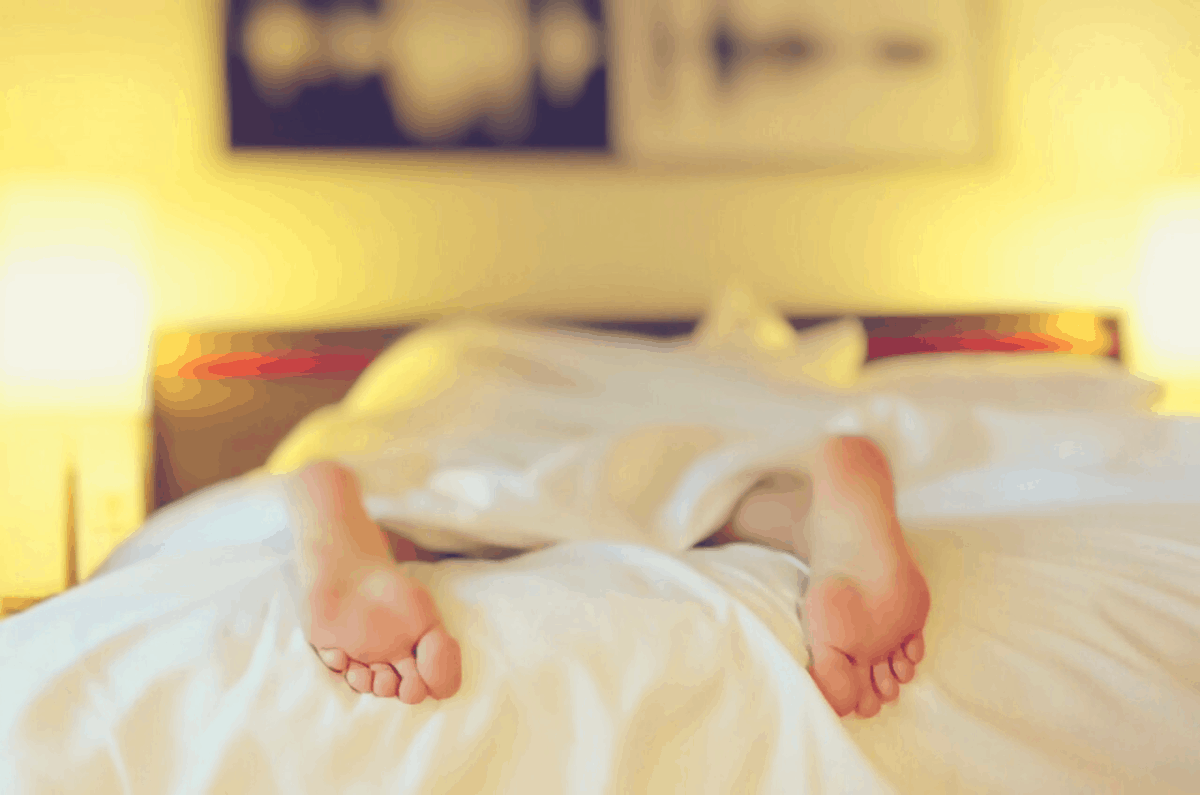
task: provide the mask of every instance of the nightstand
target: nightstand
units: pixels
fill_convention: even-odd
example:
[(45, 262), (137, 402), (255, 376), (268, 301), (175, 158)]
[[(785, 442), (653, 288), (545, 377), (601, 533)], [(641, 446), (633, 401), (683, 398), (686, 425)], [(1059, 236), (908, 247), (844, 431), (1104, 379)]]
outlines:
[(0, 597), (0, 619), (10, 616), (23, 611), (50, 597)]
[[(73, 580), (84, 580), (107, 556), (113, 548), (142, 524), (145, 501), (145, 457), (149, 438), (148, 420), (139, 414), (73, 416), (65, 413), (12, 412), (0, 413), (0, 483), (6, 497), (0, 504), (0, 597), (41, 597), (61, 591)], [(73, 493), (68, 507), (68, 489)]]
[(1200, 416), (1200, 380), (1177, 380), (1166, 382), (1165, 387), (1165, 393), (1162, 400), (1154, 407), (1156, 412), (1167, 415)]

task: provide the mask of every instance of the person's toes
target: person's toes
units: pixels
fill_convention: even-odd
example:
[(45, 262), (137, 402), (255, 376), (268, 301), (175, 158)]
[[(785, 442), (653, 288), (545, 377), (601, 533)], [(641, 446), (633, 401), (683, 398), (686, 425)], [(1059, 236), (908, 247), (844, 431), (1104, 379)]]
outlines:
[(915, 665), (921, 661), (924, 655), (924, 644), (922, 632), (918, 632), (916, 635), (905, 643), (903, 648), (905, 656)]
[(870, 718), (877, 714), (880, 710), (882, 703), (870, 681), (871, 675), (869, 668), (862, 668), (860, 676), (862, 680), (858, 703), (855, 710), (858, 715), (863, 718)]
[(912, 680), (915, 673), (915, 666), (905, 655), (901, 649), (897, 649), (890, 657), (891, 670), (896, 680), (901, 684), (905, 684)]
[(340, 674), (346, 671), (349, 664), (349, 657), (343, 650), (335, 648), (317, 649), (316, 651), (318, 656), (324, 665), (332, 671)]
[(419, 672), (415, 658), (410, 657), (396, 663), (396, 670), (401, 678), (398, 693), (399, 699), (406, 704), (414, 705), (422, 702), (428, 694), (428, 689)]
[(888, 659), (871, 666), (871, 677), (875, 692), (883, 703), (887, 703), (896, 699), (900, 693), (900, 686), (892, 674)]
[(386, 698), (396, 698), (400, 681), (399, 676), (392, 666), (385, 663), (375, 663), (370, 666), (373, 677), (372, 691), (377, 697)]
[(350, 687), (357, 692), (364, 694), (372, 692), (373, 676), (371, 669), (357, 661), (351, 660), (345, 675), (345, 680)]
[(436, 699), (443, 699), (453, 695), (458, 691), (461, 683), (461, 651), (458, 643), (453, 639), (441, 624), (421, 637), (415, 651), (416, 667), (428, 690), (429, 695)]
[(825, 698), (839, 717), (843, 717), (853, 711), (858, 703), (860, 686), (854, 673), (853, 666), (843, 653), (828, 647), (816, 647), (812, 653), (813, 658), (810, 671), (815, 681)]

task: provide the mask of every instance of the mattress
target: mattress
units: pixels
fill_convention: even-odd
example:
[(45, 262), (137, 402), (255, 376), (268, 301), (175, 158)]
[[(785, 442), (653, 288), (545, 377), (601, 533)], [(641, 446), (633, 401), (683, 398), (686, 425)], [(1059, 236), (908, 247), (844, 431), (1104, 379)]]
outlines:
[[(317, 662), (300, 631), (289, 507), (279, 471), (261, 471), (209, 488), (153, 516), (88, 582), (0, 625), (0, 792), (241, 792), (625, 792), (998, 793), (1195, 792), (1200, 766), (1200, 423), (1113, 410), (1035, 410), (866, 395), (782, 391), (772, 384), (752, 395), (724, 372), (699, 391), (682, 370), (649, 423), (679, 422), (681, 395), (725, 390), (715, 404), (761, 408), (737, 427), (735, 452), (689, 458), (707, 477), (681, 477), (650, 514), (693, 519), (619, 527), (608, 519), (587, 520), (606, 495), (570, 502), (580, 519), (562, 532), (538, 518), (547, 471), (581, 458), (497, 456), (505, 432), (486, 435), (509, 393), (492, 385), (485, 415), (443, 391), (438, 416), (487, 440), (476, 461), (524, 461), (525, 482), (495, 477), (448, 529), (448, 545), (505, 526), (533, 552), (509, 559), (404, 564), (431, 591), (464, 652), (464, 684), (457, 697), (414, 707), (355, 693)], [(789, 555), (746, 544), (689, 550), (698, 529), (720, 512), (739, 476), (776, 466), (782, 449), (802, 462), (806, 443), (832, 432), (868, 433), (882, 442), (896, 470), (900, 516), (933, 593), (925, 659), (898, 701), (870, 720), (837, 719), (810, 679), (797, 611), (806, 570)], [(417, 522), (421, 502), (390, 494), (370, 462), (395, 462), (366, 435), (354, 461), (377, 487), (369, 503), (376, 518)], [(355, 429), (387, 427), (384, 402), (310, 422), (306, 456)], [(416, 423), (412, 401), (405, 408), (406, 444), (420, 427), (439, 439), (437, 422)], [(588, 438), (624, 432), (611, 410)], [(569, 395), (576, 424), (593, 415)], [(724, 421), (707, 400), (709, 427)]]

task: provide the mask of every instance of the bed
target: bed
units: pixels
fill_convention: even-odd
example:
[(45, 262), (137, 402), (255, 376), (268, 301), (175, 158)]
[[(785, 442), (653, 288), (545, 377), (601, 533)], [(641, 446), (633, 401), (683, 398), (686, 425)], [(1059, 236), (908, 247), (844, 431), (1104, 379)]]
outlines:
[[(583, 792), (1185, 793), (1200, 785), (1200, 422), (1152, 415), (1154, 388), (1120, 366), (1120, 318), (1084, 314), (784, 319), (734, 300), (702, 320), (573, 319), (514, 326), (477, 321), (368, 331), (174, 335), (160, 338), (149, 520), (87, 582), (0, 624), (0, 792)], [(827, 433), (867, 433), (881, 442), (894, 464), (901, 517), (934, 594), (924, 662), (897, 702), (870, 720), (838, 719), (810, 681), (797, 611), (805, 570), (783, 554), (750, 544), (688, 550), (698, 529), (718, 522), (755, 467), (780, 451), (792, 455)], [(355, 465), (367, 484), (368, 506), (385, 527), (425, 531), (448, 552), (479, 538), (530, 552), (502, 560), (459, 558), (405, 565), (430, 588), (464, 651), (464, 686), (458, 697), (413, 707), (356, 694), (316, 662), (299, 628), (287, 506), (279, 475), (314, 457), (336, 457)], [(738, 427), (651, 501), (600, 489), (584, 442), (557, 460), (562, 441), (618, 432), (635, 413), (644, 425), (715, 426), (736, 415)], [(603, 472), (655, 459), (637, 445)], [(641, 537), (627, 519), (639, 510), (655, 531)], [(999, 351), (1057, 351), (1010, 361)], [(441, 452), (413, 464), (414, 443)], [(453, 455), (429, 439), (458, 438)]]

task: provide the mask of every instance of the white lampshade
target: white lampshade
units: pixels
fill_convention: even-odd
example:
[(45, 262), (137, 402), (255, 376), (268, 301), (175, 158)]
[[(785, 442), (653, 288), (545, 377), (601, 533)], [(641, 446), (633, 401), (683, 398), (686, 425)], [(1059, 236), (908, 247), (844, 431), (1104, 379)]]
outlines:
[(1146, 350), (1144, 356), (1148, 365), (1156, 370), (1200, 370), (1200, 336), (1196, 328), (1196, 314), (1200, 309), (1200, 197), (1182, 197), (1158, 203), (1153, 209), (1138, 281), (1137, 312)]
[(23, 409), (141, 412), (146, 408), (150, 329), (149, 303), (141, 261), (141, 209), (126, 197), (43, 189), (8, 194), (0, 231), (0, 397), (0, 407)]

